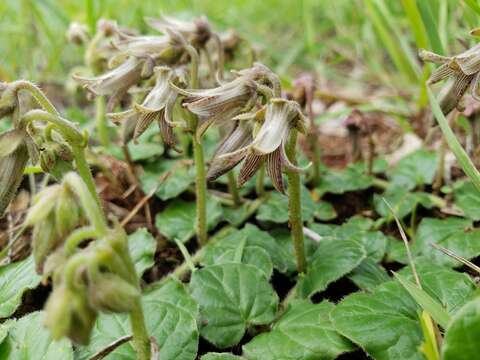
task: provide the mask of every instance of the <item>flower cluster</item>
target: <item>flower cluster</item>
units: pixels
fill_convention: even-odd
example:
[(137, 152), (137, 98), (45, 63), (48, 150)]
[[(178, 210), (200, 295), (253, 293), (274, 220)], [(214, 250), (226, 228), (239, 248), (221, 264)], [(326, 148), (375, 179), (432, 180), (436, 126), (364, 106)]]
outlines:
[(126, 233), (118, 226), (110, 230), (102, 219), (103, 214), (80, 177), (74, 173), (68, 173), (60, 184), (50, 186), (38, 193), (26, 217), (25, 225), (33, 227), (32, 241), (34, 258), (38, 272), (46, 279), (51, 278), (53, 283), (53, 290), (46, 304), (46, 324), (50, 329), (55, 340), (67, 336), (77, 344), (87, 344), (99, 312), (127, 313), (132, 311), (140, 299), (140, 291), (137, 278), (129, 252)]
[[(302, 170), (294, 165), (286, 155), (285, 146), (292, 128), (305, 133), (305, 120), (297, 102), (282, 99), (279, 79), (269, 68), (259, 63), (239, 71), (233, 71), (227, 80), (223, 80), (223, 60), (224, 56), (222, 38), (227, 40), (232, 37), (221, 36), (213, 31), (205, 17), (189, 22), (180, 21), (167, 17), (159, 19), (146, 18), (147, 23), (163, 35), (130, 35), (116, 28), (112, 42), (115, 50), (107, 63), (119, 65), (105, 73), (93, 78), (76, 77), (90, 93), (97, 95), (111, 95), (115, 106), (127, 92), (135, 86), (139, 86), (145, 94), (139, 101), (133, 100), (129, 109), (113, 112), (114, 108), (110, 99), (108, 117), (115, 122), (122, 122), (133, 131), (131, 135), (135, 141), (155, 120), (158, 124), (164, 143), (173, 149), (177, 143), (173, 128), (180, 127), (193, 133), (198, 142), (211, 125), (226, 129), (227, 135), (218, 147), (208, 169), (207, 180), (214, 180), (230, 170), (243, 160), (238, 180), (239, 187), (250, 179), (263, 163), (274, 187), (281, 192), (285, 191), (282, 176), (283, 168), (297, 172)], [(217, 46), (217, 68), (213, 69), (209, 63), (210, 76), (202, 77), (199, 68), (199, 52), (204, 52), (211, 61), (211, 39)], [(204, 88), (213, 78), (217, 79), (218, 86)], [(182, 119), (174, 119), (179, 113)]]
[(429, 84), (433, 84), (448, 78), (453, 78), (453, 82), (446, 93), (441, 100), (440, 105), (443, 112), (447, 114), (457, 107), (464, 95), (471, 86), (472, 90), (472, 95), (476, 100), (480, 100), (479, 88), (480, 74), (480, 44), (479, 44), (458, 55), (450, 57), (443, 56), (424, 50), (420, 51), (420, 57), (424, 60), (442, 65), (432, 73), (428, 81)]

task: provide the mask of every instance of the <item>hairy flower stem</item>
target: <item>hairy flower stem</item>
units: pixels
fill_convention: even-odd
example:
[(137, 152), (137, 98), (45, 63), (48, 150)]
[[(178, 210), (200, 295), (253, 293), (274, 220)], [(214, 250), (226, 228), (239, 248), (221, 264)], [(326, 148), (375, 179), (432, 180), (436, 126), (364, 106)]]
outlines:
[(85, 156), (85, 148), (80, 146), (72, 146), (72, 150), (75, 160), (77, 171), (84, 181), (90, 193), (95, 200), (98, 206), (101, 208), (101, 202), (96, 190), (96, 188), (94, 180)]
[(55, 107), (45, 95), (39, 87), (28, 81), (24, 80), (18, 80), (11, 84), (15, 91), (25, 90), (29, 92), (43, 109), (49, 113), (55, 115), (59, 115), (59, 114)]
[(256, 185), (256, 193), (258, 197), (260, 197), (264, 195), (265, 189), (264, 185), (265, 175), (265, 169), (264, 164), (262, 164), (259, 169), (257, 174)]
[[(203, 245), (207, 243), (207, 220), (206, 201), (207, 187), (204, 154), (201, 137), (196, 135), (196, 131), (198, 123), (197, 117), (193, 114), (187, 111), (186, 113), (189, 126), (192, 132), (192, 140), (196, 173), (196, 228), (197, 240), (200, 245)], [(186, 45), (184, 49), (189, 53), (191, 62), (190, 88), (195, 89), (198, 87), (198, 69), (199, 57), (197, 51), (191, 45)]]
[(315, 185), (319, 183), (321, 174), (320, 171), (321, 159), (320, 146), (319, 146), (317, 134), (315, 133), (310, 132), (308, 136), (307, 136), (311, 151), (312, 151), (312, 166), (312, 181)]
[(110, 143), (106, 118), (105, 113), (105, 97), (101, 96), (97, 96), (95, 99), (96, 111), (96, 124), (98, 136), (100, 142), (103, 147), (108, 147)]
[(194, 157), (196, 172), (196, 230), (198, 243), (203, 246), (207, 241), (207, 223), (206, 200), (207, 189), (206, 182), (206, 176), (204, 155), (201, 140), (194, 135), (192, 138)]
[[(289, 223), (291, 230), (291, 234), (295, 251), (296, 262), (297, 264), (297, 269), (299, 273), (306, 273), (306, 261), (304, 247), (303, 222), (302, 219), (301, 194), (300, 181), (300, 176), (297, 172), (287, 171), (288, 182), (289, 202)], [(293, 164), (296, 164), (296, 156), (295, 156), (297, 137), (297, 130), (292, 130), (286, 151), (289, 159)]]
[(233, 200), (234, 205), (237, 206), (241, 204), (241, 199), (239, 191), (236, 182), (235, 175), (233, 171), (229, 171), (227, 174), (228, 180), (228, 188)]
[(150, 360), (151, 353), (150, 346), (150, 341), (148, 333), (144, 319), (144, 315), (140, 300), (137, 300), (136, 303), (130, 313), (130, 321), (132, 329), (133, 337), (133, 344), (137, 355), (137, 359), (142, 360)]

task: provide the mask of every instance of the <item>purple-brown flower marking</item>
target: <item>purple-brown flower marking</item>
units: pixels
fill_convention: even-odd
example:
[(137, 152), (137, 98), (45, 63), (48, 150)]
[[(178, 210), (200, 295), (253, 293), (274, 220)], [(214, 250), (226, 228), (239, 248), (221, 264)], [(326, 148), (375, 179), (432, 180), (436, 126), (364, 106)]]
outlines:
[(169, 146), (174, 147), (176, 142), (175, 137), (173, 132), (174, 122), (172, 118), (173, 110), (177, 97), (177, 92), (170, 86), (170, 82), (179, 82), (180, 78), (178, 73), (166, 67), (155, 67), (156, 80), (155, 85), (145, 98), (142, 104), (134, 104), (132, 109), (119, 113), (112, 113), (107, 115), (114, 121), (135, 121), (135, 127), (133, 136), (134, 140), (141, 136), (154, 120), (158, 122), (163, 141)]
[(266, 108), (265, 119), (254, 139), (247, 145), (235, 151), (219, 156), (219, 159), (226, 159), (236, 164), (244, 158), (244, 162), (239, 174), (238, 181), (238, 185), (241, 186), (253, 176), (263, 163), (265, 163), (267, 172), (272, 181), (273, 186), (281, 193), (285, 192), (282, 176), (282, 166), (291, 171), (298, 172), (304, 170), (291, 163), (286, 154), (285, 147), (292, 129), (296, 129), (301, 132), (305, 133), (305, 121), (298, 104), (295, 102), (277, 98), (270, 100)]
[(470, 49), (458, 55), (451, 57), (442, 56), (423, 50), (420, 53), (420, 57), (426, 61), (442, 64), (439, 68), (434, 71), (428, 81), (430, 85), (450, 77), (453, 77), (453, 83), (448, 91), (442, 99), (440, 103), (443, 112), (447, 114), (453, 110), (459, 103), (466, 91), (472, 86), (472, 95), (476, 100), (480, 100), (480, 96), (478, 93), (478, 84), (480, 80), (480, 43)]

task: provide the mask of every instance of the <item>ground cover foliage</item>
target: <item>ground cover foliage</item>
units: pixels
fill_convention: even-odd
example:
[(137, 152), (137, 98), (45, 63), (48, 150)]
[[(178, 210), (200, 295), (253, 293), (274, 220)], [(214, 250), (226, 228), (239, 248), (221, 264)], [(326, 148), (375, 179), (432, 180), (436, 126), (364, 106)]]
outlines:
[[(255, 15), (240, 2), (222, 5), (205, 2), (166, 4), (164, 10), (147, 1), (144, 5), (117, 4), (131, 7), (131, 14), (120, 13), (110, 1), (88, 1), (57, 6), (48, 1), (0, 4), (5, 14), (29, 13), (33, 28), (22, 34), (18, 49), (0, 40), (5, 56), (0, 62), (0, 359), (174, 359), (317, 360), (321, 359), (436, 360), (475, 359), (480, 348), (480, 298), (478, 294), (480, 247), (480, 185), (479, 68), (478, 25), (480, 5), (477, 1), (340, 1), (332, 7), (305, 0), (297, 8), (286, 2), (259, 4)], [(13, 61), (26, 47), (41, 56)], [(234, 9), (251, 15), (247, 20), (228, 13)]]

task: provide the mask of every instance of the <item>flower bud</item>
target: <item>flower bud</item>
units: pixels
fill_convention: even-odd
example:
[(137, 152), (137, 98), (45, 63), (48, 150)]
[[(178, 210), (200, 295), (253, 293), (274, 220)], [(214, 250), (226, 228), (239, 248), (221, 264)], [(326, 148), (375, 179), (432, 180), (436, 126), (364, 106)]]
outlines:
[(117, 313), (130, 312), (140, 297), (140, 291), (135, 287), (117, 275), (110, 273), (103, 273), (95, 276), (89, 285), (89, 300), (92, 307), (100, 311)]
[(45, 323), (52, 333), (52, 338), (57, 340), (67, 335), (73, 341), (78, 344), (85, 345), (89, 342), (91, 332), (95, 323), (97, 316), (97, 312), (91, 308), (86, 297), (80, 292), (71, 290), (64, 285), (62, 285), (54, 290), (48, 299), (45, 307), (46, 315)]
[(63, 186), (60, 194), (55, 205), (55, 219), (56, 231), (59, 238), (63, 240), (77, 227), (83, 222), (82, 211), (78, 204), (77, 200), (74, 196), (71, 191), (67, 186)]
[(14, 87), (2, 84), (2, 86), (0, 89), (0, 118), (12, 114), (15, 109), (17, 108), (18, 104), (18, 96), (15, 88)]
[(72, 295), (63, 284), (62, 286), (55, 288), (47, 300), (45, 307), (46, 316), (45, 320), (45, 324), (49, 329), (54, 340), (58, 340), (68, 335), (71, 327)]
[(56, 161), (56, 155), (51, 145), (46, 144), (44, 149), (40, 154), (40, 165), (43, 171), (48, 173), (54, 168)]
[(71, 323), (68, 336), (74, 343), (82, 345), (87, 345), (90, 339), (90, 336), (98, 314), (90, 305), (87, 298), (82, 293), (75, 293), (72, 303)]
[(27, 147), (23, 141), (10, 153), (6, 156), (0, 157), (0, 215), (1, 217), (15, 195), (21, 182), (23, 177), (23, 173), (29, 157)]
[(44, 264), (46, 259), (52, 251), (54, 249), (58, 246), (61, 241), (61, 239), (57, 234), (55, 227), (55, 218), (52, 212), (49, 216), (42, 221), (36, 224), (33, 230), (32, 237), (32, 250), (36, 266), (37, 273), (42, 273)]

